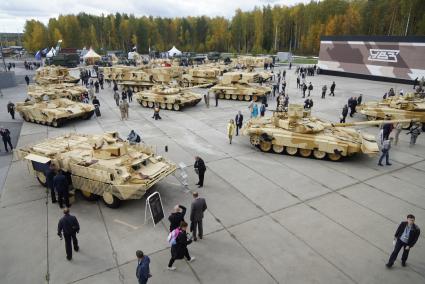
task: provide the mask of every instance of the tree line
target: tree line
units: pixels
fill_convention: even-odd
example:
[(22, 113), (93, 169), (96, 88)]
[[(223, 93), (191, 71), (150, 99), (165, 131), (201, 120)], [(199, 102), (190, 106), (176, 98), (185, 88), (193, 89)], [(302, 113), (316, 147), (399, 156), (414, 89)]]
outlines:
[(423, 0), (324, 0), (290, 6), (281, 5), (256, 7), (251, 11), (236, 10), (233, 18), (199, 16), (170, 18), (146, 16), (139, 17), (120, 13), (98, 16), (81, 13), (77, 15), (63, 15), (49, 20), (47, 25), (34, 19), (26, 21), (23, 38), (23, 45), (29, 51), (34, 52), (49, 46), (55, 46), (59, 39), (63, 40), (62, 47), (92, 47), (98, 51), (113, 50), (129, 50), (136, 45), (139, 53), (147, 53), (149, 48), (161, 51), (170, 49), (173, 45), (184, 51), (206, 52), (211, 51), (247, 53), (265, 53), (290, 50), (297, 54), (318, 55), (321, 35), (425, 35), (425, 6)]

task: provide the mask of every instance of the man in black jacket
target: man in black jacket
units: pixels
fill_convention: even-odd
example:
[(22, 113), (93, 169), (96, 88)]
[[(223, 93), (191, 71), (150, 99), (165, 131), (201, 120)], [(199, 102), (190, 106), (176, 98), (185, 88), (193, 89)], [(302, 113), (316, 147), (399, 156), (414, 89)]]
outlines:
[(2, 126), (0, 128), (0, 135), (2, 138), (4, 144), (5, 150), (6, 152), (10, 151), (8, 149), (8, 144), (11, 149), (12, 150), (13, 150), (13, 146), (11, 142), (10, 132), (9, 129), (6, 128)]
[(387, 265), (386, 263), (387, 268), (391, 268), (395, 261), (401, 248), (403, 248), (402, 261), (402, 266), (406, 266), (406, 262), (411, 248), (414, 246), (418, 239), (420, 234), (420, 230), (418, 226), (414, 223), (415, 219), (414, 215), (410, 214), (407, 217), (407, 221), (401, 222), (395, 234), (394, 238), (395, 244), (394, 249), (389, 259)]
[(198, 185), (198, 188), (203, 187), (204, 178), (205, 170), (206, 172), (206, 167), (204, 161), (198, 156), (195, 157), (196, 161), (194, 165), (195, 171), (198, 175), (199, 179), (198, 183), (195, 185)]
[(236, 130), (236, 136), (238, 136), (239, 129), (242, 128), (243, 122), (243, 114), (242, 116), (241, 111), (238, 111), (238, 113), (235, 118)]
[(168, 219), (170, 222), (170, 232), (179, 227), (182, 221), (184, 221), (184, 218), (187, 208), (181, 205), (176, 205), (174, 208), (174, 212), (170, 214), (169, 218)]
[(69, 200), (68, 182), (62, 171), (63, 170), (59, 170), (57, 175), (54, 177), (53, 181), (53, 185), (55, 190), (58, 194), (58, 201), (60, 208), (63, 208), (63, 204), (64, 202), (66, 207), (70, 207)]
[[(72, 245), (73, 245), (75, 251), (78, 252), (79, 250), (78, 241), (75, 234), (80, 232), (80, 227), (78, 221), (76, 217), (69, 214), (69, 208), (63, 209), (64, 215), (60, 220), (58, 224), (58, 235), (62, 240), (62, 232), (65, 239), (65, 247), (68, 261), (72, 259)], [(72, 239), (72, 243), (71, 245), (71, 241)]]
[(48, 188), (50, 190), (52, 203), (56, 203), (57, 202), (56, 197), (56, 195), (54, 187), (53, 182), (55, 175), (55, 170), (53, 164), (50, 164), (48, 169), (47, 169), (45, 174), (46, 178), (46, 185)]

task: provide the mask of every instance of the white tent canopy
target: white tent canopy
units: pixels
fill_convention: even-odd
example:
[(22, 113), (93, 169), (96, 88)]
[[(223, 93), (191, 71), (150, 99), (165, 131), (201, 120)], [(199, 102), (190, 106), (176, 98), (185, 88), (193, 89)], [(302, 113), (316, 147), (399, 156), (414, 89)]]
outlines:
[(90, 50), (83, 56), (84, 60), (91, 59), (99, 59), (102, 57), (96, 53), (91, 47)]
[(172, 57), (177, 55), (177, 56), (182, 54), (183, 53), (179, 50), (174, 46), (167, 52), (169, 57)]
[(47, 58), (50, 58), (54, 56), (56, 52), (54, 48), (52, 47), (48, 53), (46, 55)]

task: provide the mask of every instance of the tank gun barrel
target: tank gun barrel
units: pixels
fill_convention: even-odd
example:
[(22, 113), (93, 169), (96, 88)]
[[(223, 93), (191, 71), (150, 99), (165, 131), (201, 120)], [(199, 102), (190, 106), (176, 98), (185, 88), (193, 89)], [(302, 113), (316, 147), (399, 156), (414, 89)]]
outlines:
[(410, 123), (418, 121), (417, 119), (401, 119), (397, 120), (385, 120), (365, 121), (361, 122), (341, 123), (331, 123), (326, 126), (343, 127), (350, 126), (369, 125), (378, 125), (386, 123)]

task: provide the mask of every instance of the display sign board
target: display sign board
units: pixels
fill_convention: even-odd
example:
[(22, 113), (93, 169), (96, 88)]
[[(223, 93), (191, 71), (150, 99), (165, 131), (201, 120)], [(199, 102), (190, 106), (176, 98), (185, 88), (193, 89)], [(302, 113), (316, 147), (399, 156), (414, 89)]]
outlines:
[(321, 40), (318, 67), (322, 70), (334, 71), (348, 73), (408, 80), (421, 79), (425, 74), (425, 37), (421, 36), (413, 37), (389, 36), (323, 36)]
[(146, 211), (148, 207), (154, 224), (155, 225), (161, 221), (164, 217), (164, 212), (162, 204), (162, 201), (159, 192), (154, 192), (154, 193), (148, 196), (146, 201), (145, 216), (145, 223), (146, 221)]

